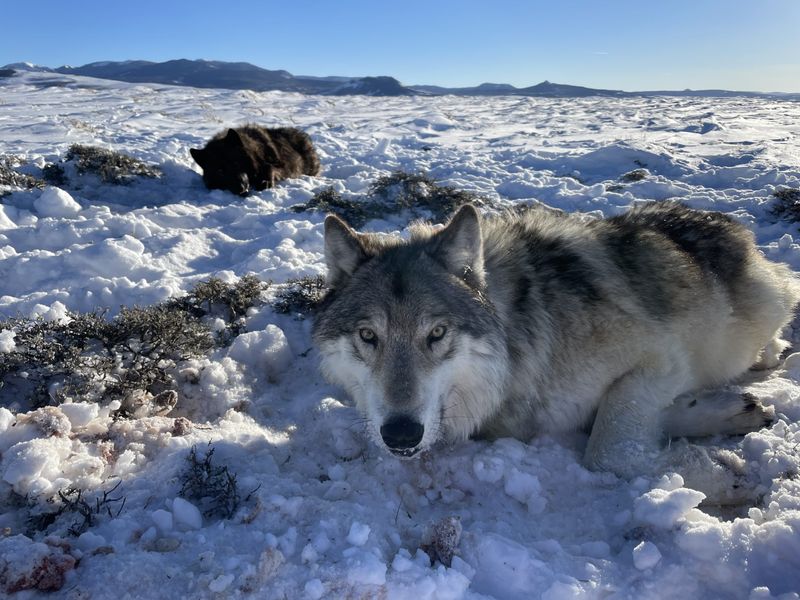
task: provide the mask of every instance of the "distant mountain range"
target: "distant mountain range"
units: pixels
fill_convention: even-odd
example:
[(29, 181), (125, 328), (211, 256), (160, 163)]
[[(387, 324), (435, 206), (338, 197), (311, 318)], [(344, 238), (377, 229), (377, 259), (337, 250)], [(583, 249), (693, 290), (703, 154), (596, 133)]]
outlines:
[(449, 88), (431, 85), (404, 86), (397, 79), (387, 76), (365, 77), (332, 77), (296, 76), (284, 70), (269, 70), (244, 62), (231, 62), (179, 59), (159, 63), (147, 61), (96, 62), (77, 67), (62, 66), (54, 69), (26, 63), (13, 63), (0, 68), (0, 76), (11, 77), (14, 71), (35, 71), (91, 77), (136, 83), (154, 83), (203, 88), (245, 89), (256, 91), (286, 91), (310, 94), (392, 96), (427, 95), (564, 97), (634, 97), (662, 95), (702, 97), (762, 97), (778, 99), (800, 100), (800, 93), (769, 93), (720, 90), (643, 91), (639, 92), (588, 88), (545, 81), (536, 85), (521, 88), (501, 83), (486, 83), (472, 87)]
[(13, 63), (2, 68), (24, 71), (38, 71), (68, 75), (77, 75), (135, 83), (154, 83), (203, 88), (246, 89), (256, 91), (285, 91), (311, 94), (396, 96), (417, 94), (412, 89), (404, 87), (396, 79), (389, 77), (329, 77), (295, 76), (285, 70), (267, 70), (248, 63), (179, 59), (159, 63), (146, 61), (96, 62), (78, 67), (63, 66), (53, 69), (25, 63)]
[(486, 83), (473, 87), (453, 88), (425, 85), (411, 86), (413, 90), (435, 95), (444, 95), (451, 94), (455, 95), (504, 96), (514, 95), (521, 96), (554, 97), (620, 96), (620, 97), (633, 95), (631, 93), (615, 90), (598, 89), (562, 84), (553, 83), (545, 81), (536, 85), (523, 88), (518, 88), (509, 84)]

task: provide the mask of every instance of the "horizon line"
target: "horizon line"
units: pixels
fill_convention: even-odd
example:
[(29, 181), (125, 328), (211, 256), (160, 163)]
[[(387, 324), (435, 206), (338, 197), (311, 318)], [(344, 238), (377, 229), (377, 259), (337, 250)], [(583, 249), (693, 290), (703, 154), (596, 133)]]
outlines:
[[(22, 60), (7, 63), (1, 68), (11, 68), (15, 65), (23, 64), (30, 67), (37, 67), (54, 70), (65, 68), (73, 69), (101, 63), (118, 64), (133, 62), (142, 62), (154, 64), (163, 64), (169, 62), (185, 61), (190, 62), (209, 62), (229, 64), (246, 64), (267, 71), (283, 71), (296, 78), (342, 78), (350, 80), (356, 80), (368, 77), (389, 77), (397, 81), (404, 87), (410, 88), (419, 87), (436, 87), (448, 90), (477, 88), (484, 85), (507, 85), (519, 90), (537, 86), (543, 83), (554, 83), (551, 79), (545, 78), (537, 83), (521, 86), (504, 82), (485, 81), (475, 84), (445, 86), (440, 84), (418, 83), (406, 84), (393, 75), (380, 74), (376, 75), (356, 75), (358, 76), (297, 74), (286, 69), (265, 67), (246, 60), (223, 60), (203, 58), (196, 58), (192, 59), (182, 57), (158, 61), (145, 59), (105, 60), (96, 60), (76, 66), (65, 64), (55, 67), (40, 64)], [(647, 89), (626, 90), (621, 88), (599, 87), (575, 83), (555, 83), (555, 85), (564, 85), (600, 91), (621, 92), (630, 94), (645, 93), (674, 92), (705, 92), (715, 91), (748, 94), (775, 95), (795, 95), (800, 94), (800, 90), (796, 91), (730, 89), (722, 87), (704, 87), (696, 88), (686, 87), (673, 89), (666, 87)]]

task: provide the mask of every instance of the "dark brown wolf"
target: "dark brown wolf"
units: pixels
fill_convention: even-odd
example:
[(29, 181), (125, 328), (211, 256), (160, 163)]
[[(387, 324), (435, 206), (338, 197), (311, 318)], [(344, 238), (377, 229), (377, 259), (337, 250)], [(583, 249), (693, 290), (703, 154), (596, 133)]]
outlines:
[(212, 138), (203, 149), (190, 148), (191, 156), (203, 170), (203, 179), (207, 188), (227, 190), (237, 195), (246, 195), (253, 189), (259, 191), (273, 187), (279, 180), (304, 175), (317, 175), (320, 170), (320, 163), (310, 137), (305, 133), (295, 128), (267, 128), (255, 125), (248, 125), (221, 132)]

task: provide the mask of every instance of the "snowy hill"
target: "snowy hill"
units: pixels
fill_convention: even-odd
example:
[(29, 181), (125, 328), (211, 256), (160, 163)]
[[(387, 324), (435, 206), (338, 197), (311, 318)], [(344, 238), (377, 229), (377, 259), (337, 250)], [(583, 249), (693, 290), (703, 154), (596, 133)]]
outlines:
[(53, 69), (44, 66), (38, 65), (28, 62), (9, 63), (2, 68), (7, 69), (11, 69), (16, 71), (37, 72), (53, 72)]
[(536, 85), (520, 89), (516, 92), (522, 95), (548, 97), (577, 97), (600, 96), (624, 96), (629, 94), (616, 90), (597, 89), (578, 86), (553, 83), (545, 81)]
[(514, 86), (509, 84), (495, 83), (483, 83), (478, 86), (451, 88), (433, 85), (417, 85), (411, 86), (414, 90), (428, 94), (441, 95), (445, 95), (449, 94), (456, 95), (481, 95), (498, 96), (515, 94), (519, 89)]
[[(543, 599), (577, 598), (684, 599), (797, 598), (800, 587), (800, 353), (773, 371), (750, 374), (741, 386), (777, 410), (778, 422), (742, 439), (711, 440), (739, 453), (758, 479), (764, 496), (747, 506), (709, 507), (676, 476), (628, 481), (580, 466), (585, 435), (464, 443), (412, 461), (399, 461), (377, 450), (362, 434), (362, 423), (342, 391), (324, 383), (310, 337), (311, 317), (299, 311), (279, 312), (273, 302), (281, 282), (323, 273), (322, 213), (294, 209), (328, 187), (355, 202), (368, 202), (370, 183), (395, 171), (426, 172), (441, 184), (480, 194), (495, 210), (536, 203), (593, 217), (619, 214), (634, 203), (677, 198), (696, 208), (722, 210), (751, 228), (763, 253), (800, 271), (799, 226), (773, 216), (774, 192), (800, 187), (800, 104), (762, 99), (465, 97), (346, 97), (122, 83), (74, 75), (24, 72), (0, 80), (0, 165), (37, 180), (60, 164), (64, 178), (57, 188), (0, 187), (0, 317), (40, 317), (42, 322), (64, 322), (67, 312), (106, 309), (110, 319), (124, 306), (147, 306), (181, 297), (212, 275), (231, 283), (250, 273), (273, 284), (246, 313), (229, 343), (173, 368), (179, 386), (176, 406), (112, 417), (118, 406), (80, 400), (31, 412), (27, 398), (0, 390), (0, 591), (33, 585), (61, 587), (54, 595), (21, 591), (18, 598), (256, 598)], [(225, 127), (245, 122), (302, 127), (312, 137), (324, 165), (320, 176), (295, 179), (245, 198), (205, 189), (188, 151)], [(215, 464), (235, 474), (241, 500), (231, 516), (203, 514), (197, 502), (183, 499), (191, 448), (204, 457), (210, 442)], [(119, 181), (79, 171), (74, 161), (64, 161), (73, 143), (117, 150), (157, 168), (158, 175)], [(463, 531), (450, 567), (433, 562), (421, 548), (432, 525), (456, 517)], [(414, 215), (404, 211), (366, 221), (367, 230), (403, 232)], [(16, 345), (14, 332), (0, 331), (0, 364)], [(207, 326), (221, 330), (220, 319), (208, 318)], [(788, 332), (797, 347), (800, 332)], [(41, 390), (57, 398), (63, 390)]]
[[(313, 77), (295, 76), (285, 70), (267, 70), (245, 62), (233, 62), (179, 59), (158, 63), (147, 61), (127, 61), (119, 62), (107, 61), (91, 63), (80, 67), (62, 67), (46, 70), (67, 75), (78, 75), (136, 83), (157, 83), (205, 88), (246, 89), (256, 91), (280, 90), (314, 94), (321, 93), (336, 95), (362, 94), (367, 95), (409, 95), (413, 93), (393, 78), (383, 77), (350, 78), (336, 77)], [(34, 64), (23, 70), (37, 70)]]
[(323, 93), (334, 95), (351, 95), (355, 94), (373, 96), (405, 96), (416, 95), (413, 90), (403, 87), (398, 80), (390, 77), (380, 76), (382, 77), (368, 77), (351, 80), (331, 90)]
[(58, 67), (55, 72), (70, 75), (79, 75), (130, 82), (161, 83), (206, 88), (252, 89), (256, 91), (278, 89), (303, 91), (302, 87), (293, 82), (291, 74), (285, 71), (263, 69), (247, 63), (180, 59), (157, 63), (148, 61), (100, 62), (91, 63), (80, 67)]

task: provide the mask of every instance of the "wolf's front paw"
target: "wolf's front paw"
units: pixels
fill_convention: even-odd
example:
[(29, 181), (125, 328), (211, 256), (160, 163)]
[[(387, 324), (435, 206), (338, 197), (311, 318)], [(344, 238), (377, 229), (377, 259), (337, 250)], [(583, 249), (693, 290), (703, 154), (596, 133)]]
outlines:
[(721, 428), (723, 433), (731, 435), (743, 434), (758, 430), (768, 426), (775, 421), (775, 409), (771, 406), (764, 406), (757, 397), (747, 392), (742, 392), (740, 400), (740, 410), (730, 415), (725, 418)]

